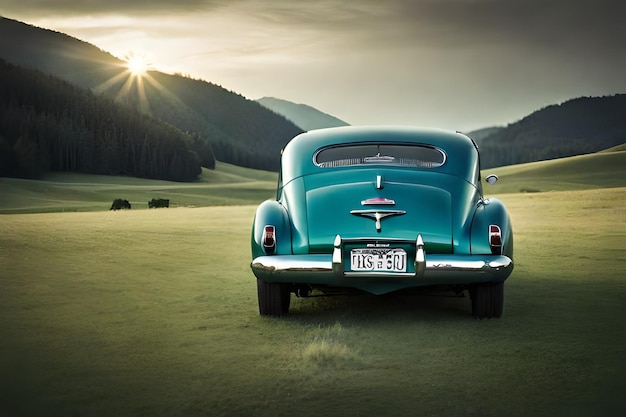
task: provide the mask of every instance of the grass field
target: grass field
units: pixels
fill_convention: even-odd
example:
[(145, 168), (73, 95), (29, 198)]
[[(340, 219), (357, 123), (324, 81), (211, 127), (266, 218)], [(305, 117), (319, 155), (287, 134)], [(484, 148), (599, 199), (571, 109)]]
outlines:
[(289, 318), (271, 319), (258, 316), (255, 280), (249, 269), (249, 232), (255, 206), (0, 215), (0, 416), (315, 416), (319, 415), (374, 416), (388, 415), (411, 416), (622, 416), (626, 411), (623, 387), (626, 382), (626, 277), (626, 188), (501, 195), (511, 212), (516, 234), (516, 268), (506, 286), (505, 316), (498, 320), (473, 320), (468, 299), (401, 295), (294, 299)]
[[(626, 402), (622, 394), (626, 379), (626, 189), (626, 153), (621, 147), (605, 153), (490, 170), (502, 177), (498, 185), (485, 187), (488, 195), (498, 194), (510, 210), (516, 237), (515, 270), (505, 286), (505, 315), (499, 320), (474, 320), (468, 298), (430, 297), (402, 294), (302, 299), (293, 299), (289, 318), (271, 319), (258, 316), (255, 279), (249, 269), (249, 233), (256, 204), (274, 194), (275, 174), (221, 164), (192, 184), (56, 173), (42, 182), (0, 178), (0, 294), (0, 417), (29, 416), (405, 416), (625, 416)], [(146, 210), (148, 199), (171, 198), (172, 209)], [(132, 211), (107, 211), (113, 198), (130, 199)]]

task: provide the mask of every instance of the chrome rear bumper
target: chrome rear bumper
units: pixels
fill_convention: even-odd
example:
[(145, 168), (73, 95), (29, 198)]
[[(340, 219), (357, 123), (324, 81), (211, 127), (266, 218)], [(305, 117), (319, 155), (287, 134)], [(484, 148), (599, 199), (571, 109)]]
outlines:
[(478, 255), (426, 254), (421, 236), (415, 242), (415, 260), (412, 272), (401, 273), (389, 272), (358, 272), (346, 271), (344, 267), (343, 246), (347, 241), (337, 237), (333, 254), (286, 255), (260, 256), (253, 260), (251, 264), (252, 271), (257, 278), (270, 282), (285, 282), (297, 284), (323, 285), (360, 288), (373, 293), (387, 292), (387, 287), (401, 288), (432, 285), (467, 284), (485, 282), (501, 282), (507, 279), (513, 269), (513, 262), (509, 257), (502, 255)]

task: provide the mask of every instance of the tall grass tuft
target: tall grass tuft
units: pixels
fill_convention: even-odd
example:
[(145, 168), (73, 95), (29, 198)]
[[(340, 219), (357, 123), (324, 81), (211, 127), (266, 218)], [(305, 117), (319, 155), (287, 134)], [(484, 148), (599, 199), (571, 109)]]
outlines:
[(302, 357), (305, 363), (320, 366), (326, 366), (330, 365), (335, 366), (355, 360), (357, 355), (344, 341), (346, 332), (344, 328), (339, 322), (335, 322), (331, 327), (325, 328), (320, 327), (315, 331), (313, 340), (305, 346), (302, 352)]

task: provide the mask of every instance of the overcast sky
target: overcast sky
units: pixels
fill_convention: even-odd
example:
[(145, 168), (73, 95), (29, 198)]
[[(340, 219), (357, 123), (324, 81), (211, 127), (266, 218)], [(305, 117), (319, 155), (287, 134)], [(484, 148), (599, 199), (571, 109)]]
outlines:
[(310, 105), (353, 124), (402, 124), (431, 126), (467, 131), (484, 127), (509, 124), (542, 107), (577, 97), (626, 93), (626, 0), (28, 0), (1, 0), (0, 15), (69, 34), (122, 58), (130, 53), (146, 55), (156, 70), (183, 73), (212, 82), (251, 99), (270, 96)]

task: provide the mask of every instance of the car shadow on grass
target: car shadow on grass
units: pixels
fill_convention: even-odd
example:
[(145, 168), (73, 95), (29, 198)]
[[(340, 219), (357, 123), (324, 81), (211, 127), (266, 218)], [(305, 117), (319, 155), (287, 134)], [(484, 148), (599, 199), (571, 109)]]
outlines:
[(374, 295), (365, 293), (299, 298), (293, 295), (289, 315), (294, 320), (321, 321), (344, 319), (369, 321), (409, 319), (430, 321), (435, 320), (466, 320), (473, 319), (471, 312), (471, 301), (466, 291), (457, 295), (453, 292), (409, 291), (400, 291), (381, 295)]

